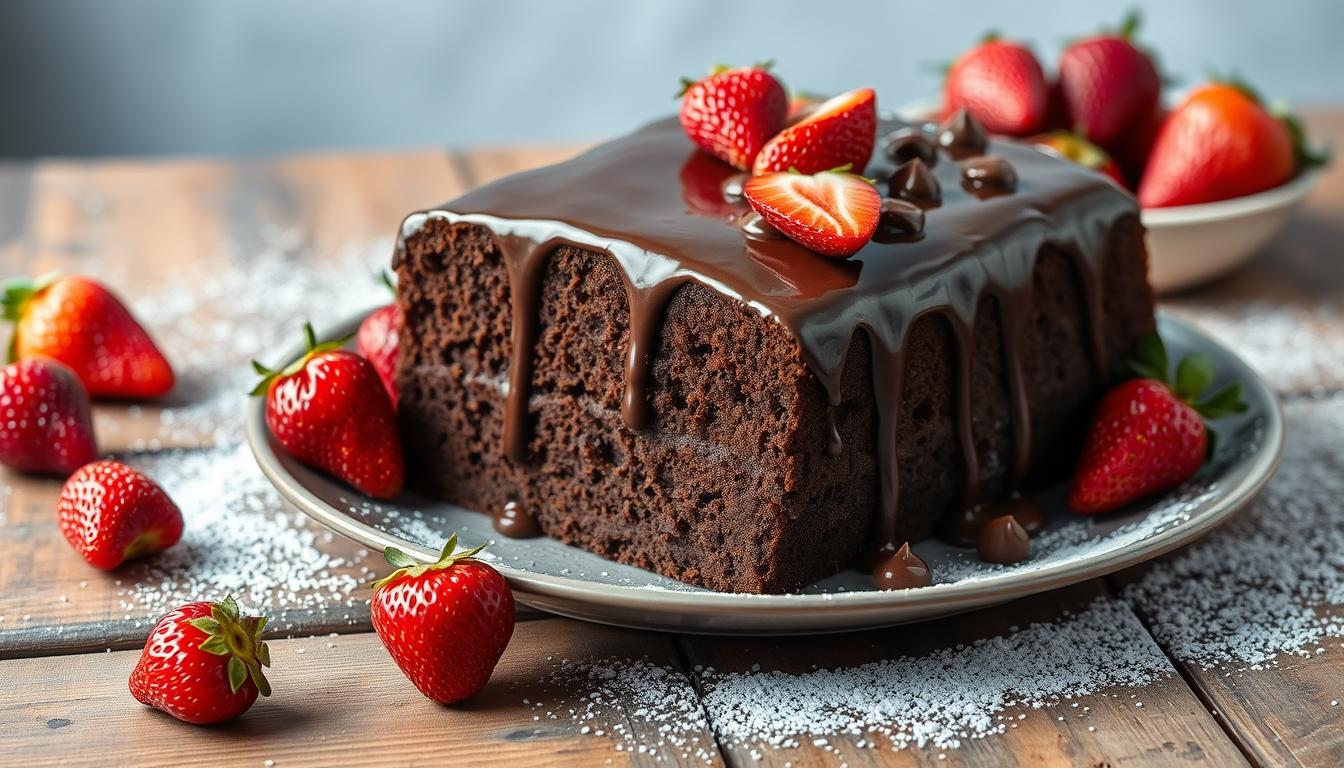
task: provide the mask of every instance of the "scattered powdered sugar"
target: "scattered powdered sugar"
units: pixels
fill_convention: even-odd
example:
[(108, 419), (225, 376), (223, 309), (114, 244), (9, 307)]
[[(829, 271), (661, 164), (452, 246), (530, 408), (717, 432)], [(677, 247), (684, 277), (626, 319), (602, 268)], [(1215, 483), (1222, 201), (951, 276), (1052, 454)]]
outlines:
[(1309, 392), (1323, 382), (1344, 382), (1344, 335), (1328, 330), (1344, 327), (1344, 309), (1329, 303), (1287, 306), (1267, 300), (1210, 302), (1196, 299), (1175, 299), (1169, 307), (1188, 320), (1205, 329), (1233, 349), (1277, 391)]
[(158, 481), (182, 510), (186, 525), (181, 542), (158, 556), (130, 566), (121, 574), (123, 610), (158, 616), (185, 602), (234, 595), (250, 609), (263, 610), (281, 628), (304, 617), (290, 614), (364, 605), (353, 593), (373, 575), (362, 563), (363, 550), (358, 563), (326, 554), (319, 545), (332, 541), (332, 533), (318, 528), (299, 511), (288, 508), (260, 472), (246, 446), (236, 445), (225, 448), (169, 452), (132, 458), (128, 461)]
[(568, 720), (580, 734), (613, 739), (616, 750), (649, 755), (656, 759), (667, 758), (712, 763), (719, 754), (709, 737), (710, 726), (692, 683), (684, 673), (670, 666), (656, 664), (648, 659), (608, 659), (584, 662), (548, 658), (555, 666), (540, 682), (551, 701), (526, 699), (522, 702), (537, 712), (533, 720)]
[[(1103, 597), (1078, 613), (971, 644), (935, 650), (925, 655), (887, 659), (850, 668), (822, 669), (796, 674), (777, 671), (722, 672), (697, 666), (696, 673), (705, 695), (697, 704), (685, 677), (676, 670), (641, 660), (564, 661), (547, 679), (583, 703), (579, 706), (550, 708), (549, 717), (570, 720), (574, 726), (615, 736), (622, 749), (688, 744), (710, 723), (721, 744), (742, 749), (819, 745), (836, 736), (856, 737), (857, 744), (869, 747), (956, 747), (966, 740), (1004, 732), (1025, 715), (1009, 710), (1038, 709), (1115, 687), (1140, 687), (1174, 674), (1168, 660), (1123, 602)], [(655, 725), (652, 738), (644, 723)]]
[(1126, 590), (1126, 595), (1149, 620), (1155, 636), (1176, 658), (1205, 666), (1242, 665), (1256, 668), (1272, 662), (1283, 652), (1310, 657), (1325, 638), (1344, 634), (1344, 539), (1344, 395), (1321, 400), (1291, 402), (1286, 407), (1286, 449), (1281, 469), (1257, 501), (1244, 513), (1176, 557), (1156, 564), (1143, 579)]

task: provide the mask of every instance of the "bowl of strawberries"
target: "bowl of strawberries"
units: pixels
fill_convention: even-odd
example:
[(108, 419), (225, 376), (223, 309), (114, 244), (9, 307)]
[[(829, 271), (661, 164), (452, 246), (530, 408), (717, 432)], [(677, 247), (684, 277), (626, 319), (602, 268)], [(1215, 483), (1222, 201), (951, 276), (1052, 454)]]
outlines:
[(1135, 41), (1140, 19), (1132, 13), (1121, 26), (1075, 40), (1063, 48), (1052, 76), (1027, 45), (990, 34), (948, 66), (941, 99), (902, 110), (908, 120), (938, 119), (965, 108), (993, 134), (1019, 139), (1104, 174), (1136, 196), (1148, 237), (1151, 283), (1159, 292), (1172, 292), (1207, 282), (1240, 266), (1264, 247), (1319, 181), (1326, 154), (1310, 144), (1299, 121), (1280, 107), (1270, 107), (1244, 80), (1217, 77), (1168, 100), (1155, 56)]

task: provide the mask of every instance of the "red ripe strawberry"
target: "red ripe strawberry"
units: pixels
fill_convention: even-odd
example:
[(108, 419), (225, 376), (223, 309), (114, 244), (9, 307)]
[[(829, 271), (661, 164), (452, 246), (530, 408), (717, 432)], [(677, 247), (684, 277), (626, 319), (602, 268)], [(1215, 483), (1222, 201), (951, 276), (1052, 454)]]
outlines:
[(1264, 109), (1255, 94), (1242, 84), (1213, 83), (1194, 90), (1172, 112), (1157, 135), (1141, 180), (1138, 195), (1142, 207), (1153, 208), (1212, 202), (1257, 193), (1282, 184), (1294, 175), (1299, 159), (1309, 164), (1318, 161), (1304, 149), (1295, 121), (1276, 117)]
[(694, 144), (710, 154), (742, 170), (749, 170), (753, 160), (766, 141), (783, 127), (788, 109), (788, 97), (782, 85), (768, 70), (768, 64), (744, 68), (716, 68), (712, 74), (698, 81), (683, 79), (682, 100), (679, 117), (683, 129)]
[(1118, 165), (1105, 151), (1083, 138), (1066, 131), (1055, 131), (1050, 133), (1031, 137), (1028, 141), (1051, 152), (1082, 166), (1106, 175), (1122, 187), (1127, 187), (1124, 177)]
[(8, 364), (0, 372), (0, 462), (19, 471), (65, 476), (98, 457), (90, 411), (89, 396), (73, 373), (68, 368), (54, 361), (35, 359)]
[[(377, 309), (363, 320), (356, 334), (355, 342), (357, 351), (372, 364), (385, 388), (394, 411), (398, 406), (399, 394), (395, 378), (395, 370), (399, 349), (399, 337), (402, 326), (402, 315), (396, 303)], [(396, 289), (389, 276), (384, 272), (383, 280), (395, 295)]]
[(832, 98), (815, 107), (814, 111), (781, 131), (767, 142), (755, 159), (751, 172), (757, 175), (781, 171), (795, 170), (803, 174), (811, 174), (848, 165), (855, 173), (861, 173), (871, 158), (876, 137), (877, 118), (875, 92), (870, 88), (861, 88)]
[(1147, 124), (1159, 107), (1161, 79), (1156, 66), (1147, 54), (1133, 44), (1132, 38), (1139, 25), (1138, 14), (1127, 16), (1119, 33), (1104, 33), (1072, 43), (1062, 52), (1058, 65), (1058, 83), (1069, 126), (1073, 130), (1105, 148), (1113, 148), (1130, 132)]
[(1023, 45), (998, 39), (991, 35), (980, 44), (960, 56), (949, 69), (944, 87), (943, 106), (946, 118), (964, 107), (992, 133), (1016, 136), (1026, 136), (1045, 128), (1050, 100), (1050, 89), (1041, 66), (1031, 51)]
[(403, 458), (392, 405), (373, 365), (359, 355), (342, 349), (343, 340), (319, 344), (311, 325), (304, 325), (307, 353), (281, 371), (272, 371), (254, 361), (255, 370), (264, 377), (250, 394), (265, 397), (267, 426), (284, 449), (300, 461), (323, 470), (376, 498), (392, 498), (401, 492), (404, 478)]
[(871, 183), (855, 174), (836, 171), (827, 171), (808, 176), (796, 173), (773, 173), (751, 177), (744, 186), (744, 195), (753, 209), (783, 234), (813, 251), (829, 256), (846, 257), (858, 251), (872, 238), (880, 219), (882, 199)]
[(183, 518), (178, 508), (161, 487), (135, 469), (115, 461), (103, 460), (84, 465), (68, 479), (61, 490), (57, 507), (58, 522), (63, 535), (88, 563), (103, 570), (112, 570), (125, 561), (162, 551), (178, 542), (183, 530)]
[(1201, 466), (1210, 452), (1212, 434), (1203, 421), (1246, 410), (1239, 384), (1235, 382), (1199, 403), (1195, 401), (1213, 382), (1214, 374), (1210, 361), (1200, 354), (1186, 357), (1178, 367), (1174, 384), (1167, 382), (1167, 356), (1160, 339), (1154, 333), (1142, 342), (1134, 372), (1142, 376), (1122, 383), (1104, 396), (1095, 413), (1068, 496), (1069, 506), (1080, 514), (1094, 515), (1112, 511), (1138, 499), (1173, 488), (1192, 476)]
[(678, 176), (682, 191), (682, 198), (689, 212), (712, 218), (729, 220), (740, 211), (741, 200), (732, 201), (725, 195), (724, 183), (733, 176), (741, 177), (745, 175), (704, 152), (694, 151), (688, 153), (687, 159), (680, 168)]
[(44, 357), (57, 360), (69, 367), (80, 379), (91, 396), (117, 398), (153, 398), (166, 394), (174, 384), (173, 371), (148, 334), (117, 297), (100, 284), (86, 277), (49, 275), (35, 280), (20, 278), (6, 282), (0, 302), (6, 319), (15, 323), (10, 355), (11, 360)]
[(496, 570), (473, 557), (482, 547), (457, 553), (456, 533), (446, 543), (437, 563), (422, 564), (395, 548), (386, 548), (385, 557), (397, 570), (375, 584), (371, 610), (373, 627), (400, 669), (425, 696), (438, 703), (449, 704), (473, 697), (484, 687), (510, 639), (514, 628), (514, 603), (510, 587)]
[(229, 597), (219, 603), (195, 602), (187, 604), (164, 616), (150, 633), (141, 656), (129, 679), (130, 692), (139, 701), (188, 723), (209, 724), (231, 720), (248, 710), (259, 695), (269, 696), (272, 691), (261, 667), (270, 667), (269, 647), (260, 638), (266, 622), (264, 617), (242, 617), (233, 598)]

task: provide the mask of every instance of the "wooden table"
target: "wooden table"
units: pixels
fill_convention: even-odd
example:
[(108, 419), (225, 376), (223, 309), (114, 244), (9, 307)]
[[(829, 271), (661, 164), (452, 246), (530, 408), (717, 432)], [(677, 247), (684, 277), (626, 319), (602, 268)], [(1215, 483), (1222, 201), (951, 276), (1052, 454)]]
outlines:
[[(135, 703), (125, 681), (156, 612), (125, 597), (127, 583), (150, 573), (132, 568), (110, 576), (90, 571), (60, 538), (52, 512), (59, 482), (4, 473), (0, 514), (0, 764), (327, 765), (337, 763), (552, 765), (681, 763), (1035, 765), (1344, 763), (1344, 708), (1329, 704), (1344, 697), (1344, 645), (1264, 669), (1229, 674), (1172, 658), (1169, 673), (1139, 690), (1148, 708), (1136, 710), (1130, 693), (1102, 691), (1056, 707), (1011, 709), (1012, 727), (953, 749), (864, 747), (860, 737), (843, 735), (795, 747), (746, 747), (715, 738), (717, 725), (699, 703), (701, 665), (723, 670), (836, 668), (968, 643), (1035, 621), (1052, 621), (1122, 587), (1132, 573), (944, 620), (829, 639), (732, 640), (644, 633), (597, 626), (526, 612), (487, 692), (467, 705), (445, 709), (428, 703), (399, 675), (369, 628), (366, 585), (378, 562), (353, 544), (314, 532), (312, 546), (333, 558), (325, 570), (360, 586), (328, 595), (303, 584), (274, 628), (275, 694), (233, 725), (189, 728)], [(189, 266), (195, 276), (183, 290), (209, 293), (232, 270), (255, 269), (254, 253), (270, 248), (297, 267), (347, 269), (352, 244), (370, 271), (382, 265), (400, 216), (501, 175), (563, 158), (572, 148), (378, 154), (329, 154), (242, 161), (45, 161), (0, 164), (0, 262), (6, 275), (60, 269), (106, 275), (144, 314), (175, 317), (174, 326), (228, 307), (228, 296), (172, 313), (157, 305)], [(1310, 419), (1310, 398), (1344, 388), (1344, 253), (1344, 168), (1336, 166), (1280, 239), (1244, 271), (1202, 291), (1166, 299), (1165, 306), (1202, 323), (1260, 363), (1272, 385)], [(609, 702), (607, 718), (626, 726), (609, 732), (538, 714), (576, 691), (552, 690), (542, 674), (555, 659), (641, 658), (682, 671), (689, 680), (677, 694), (703, 718), (673, 746), (628, 701)], [(161, 407), (99, 406), (96, 418), (105, 451), (144, 461), (164, 452), (227, 451), (239, 434), (200, 419), (173, 419), (212, 378), (210, 367), (242, 367), (247, 349), (204, 356), (179, 392)], [(1315, 114), (1309, 125), (1316, 136), (1344, 144), (1344, 114)], [(1304, 351), (1291, 366), (1275, 365), (1276, 328)], [(313, 318), (331, 323), (352, 310), (314, 298)], [(1137, 643), (1153, 642), (1138, 615), (1131, 631)], [(1276, 306), (1274, 328), (1262, 327), (1264, 302)]]

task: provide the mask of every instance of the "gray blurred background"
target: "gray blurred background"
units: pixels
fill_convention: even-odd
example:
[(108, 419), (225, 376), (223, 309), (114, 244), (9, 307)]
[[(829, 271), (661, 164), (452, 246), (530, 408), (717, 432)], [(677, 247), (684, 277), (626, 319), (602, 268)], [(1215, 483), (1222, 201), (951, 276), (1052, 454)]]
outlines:
[(1240, 72), (1269, 95), (1301, 105), (1344, 102), (1344, 3), (1339, 0), (1192, 0), (1181, 2), (976, 1), (865, 2), (861, 0), (644, 2), (632, 0), (570, 2), (385, 0), (341, 2), (313, 0), (84, 0), (0, 0), (0, 156), (120, 154), (248, 154), (318, 148), (493, 144), (597, 139), (622, 132), (672, 110), (679, 76), (699, 74), (714, 62), (743, 63), (773, 58), (788, 85), (824, 93), (873, 84), (883, 106), (892, 107), (937, 91), (941, 80), (935, 69), (990, 29), (1032, 41), (1045, 59), (1053, 59), (1064, 40), (1117, 21), (1129, 6), (1141, 6), (1146, 20), (1141, 38), (1159, 51), (1164, 68), (1192, 85), (1211, 67)]

